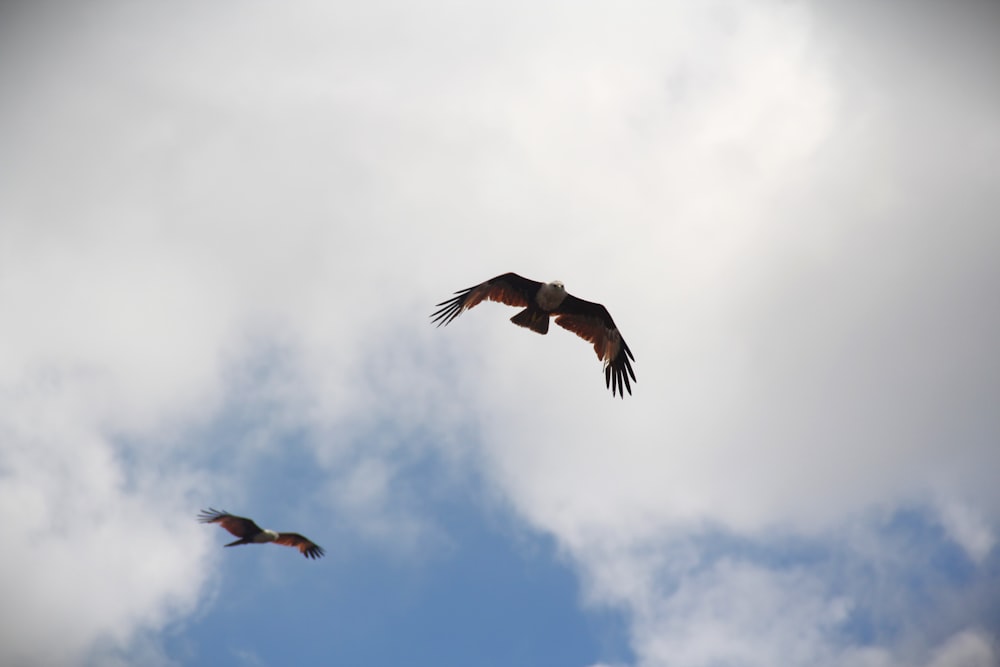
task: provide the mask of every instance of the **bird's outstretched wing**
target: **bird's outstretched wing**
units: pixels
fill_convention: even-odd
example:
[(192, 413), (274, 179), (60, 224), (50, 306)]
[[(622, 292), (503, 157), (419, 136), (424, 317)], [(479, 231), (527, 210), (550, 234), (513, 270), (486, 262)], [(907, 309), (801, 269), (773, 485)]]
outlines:
[(611, 389), (613, 394), (624, 398), (624, 391), (632, 393), (629, 379), (637, 381), (629, 360), (634, 361), (634, 357), (606, 308), (602, 305), (580, 299), (571, 295), (568, 295), (554, 312), (556, 324), (574, 333), (594, 345), (595, 352), (604, 365), (607, 386)]
[(517, 307), (527, 307), (543, 283), (528, 279), (514, 273), (507, 273), (495, 277), (478, 285), (456, 292), (454, 297), (438, 304), (439, 309), (431, 315), (432, 321), (439, 326), (448, 324), (460, 314), (485, 300), (494, 301)]
[(275, 542), (278, 544), (297, 548), (306, 558), (315, 559), (322, 557), (325, 553), (323, 549), (305, 537), (297, 533), (280, 532)]
[(200, 522), (205, 523), (217, 523), (233, 535), (240, 538), (247, 538), (262, 532), (262, 529), (251, 519), (233, 515), (225, 511), (221, 511), (210, 508), (207, 510), (201, 510), (198, 517)]

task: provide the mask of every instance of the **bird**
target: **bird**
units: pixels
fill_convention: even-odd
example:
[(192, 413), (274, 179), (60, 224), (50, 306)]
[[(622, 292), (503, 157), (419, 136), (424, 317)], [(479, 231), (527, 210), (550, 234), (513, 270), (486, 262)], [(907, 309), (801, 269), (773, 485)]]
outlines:
[(239, 539), (224, 546), (229, 547), (247, 544), (259, 544), (272, 542), (281, 545), (295, 547), (308, 559), (316, 559), (322, 557), (325, 553), (323, 549), (310, 540), (297, 533), (279, 532), (267, 529), (262, 529), (251, 519), (233, 515), (228, 512), (210, 509), (200, 511), (198, 518), (201, 523), (217, 523), (223, 528)]
[(436, 305), (439, 309), (429, 317), (438, 326), (447, 325), (463, 312), (486, 300), (498, 302), (524, 309), (510, 318), (513, 323), (544, 335), (548, 331), (550, 317), (555, 317), (555, 323), (593, 344), (597, 357), (603, 362), (607, 388), (624, 399), (624, 390), (632, 393), (629, 379), (637, 381), (630, 362), (635, 358), (604, 305), (580, 299), (566, 292), (564, 284), (559, 280), (544, 283), (525, 278), (515, 273), (505, 273), (474, 286), (456, 292), (454, 297)]

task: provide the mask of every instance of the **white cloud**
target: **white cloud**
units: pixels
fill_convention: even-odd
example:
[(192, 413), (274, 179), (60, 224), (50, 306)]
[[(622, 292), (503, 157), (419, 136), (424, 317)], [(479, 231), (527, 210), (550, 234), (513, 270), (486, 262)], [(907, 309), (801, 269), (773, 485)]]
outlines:
[[(179, 513), (178, 501), (186, 492), (172, 487), (176, 483), (141, 471), (130, 484), (107, 442), (90, 441), (83, 433), (66, 447), (46, 440), (28, 441), (4, 438), (4, 479), (0, 492), (4, 525), (12, 539), (6, 544), (4, 588), (10, 600), (17, 600), (17, 614), (9, 613), (3, 627), (2, 656), (13, 664), (73, 664), (88, 651), (96, 637), (108, 638), (116, 645), (130, 642), (134, 626), (158, 626), (193, 609), (205, 584), (205, 575), (197, 564), (206, 557), (206, 544), (188, 517)], [(55, 632), (60, 641), (51, 641)]]
[(978, 512), (965, 505), (952, 501), (941, 508), (941, 519), (946, 531), (966, 552), (971, 559), (978, 563), (982, 563), (996, 545), (997, 539), (994, 531), (984, 517)]
[(743, 564), (721, 561), (703, 572), (687, 577), (676, 591), (656, 605), (636, 626), (637, 651), (649, 665), (710, 665), (714, 664), (771, 665), (779, 663), (816, 665), (830, 662), (825, 635), (846, 617), (849, 608), (846, 602), (838, 599), (827, 600), (816, 590), (822, 586), (812, 575), (794, 572), (771, 572)]
[(996, 647), (996, 638), (975, 630), (968, 630), (957, 633), (936, 651), (927, 667), (989, 667), (995, 664), (998, 658)]

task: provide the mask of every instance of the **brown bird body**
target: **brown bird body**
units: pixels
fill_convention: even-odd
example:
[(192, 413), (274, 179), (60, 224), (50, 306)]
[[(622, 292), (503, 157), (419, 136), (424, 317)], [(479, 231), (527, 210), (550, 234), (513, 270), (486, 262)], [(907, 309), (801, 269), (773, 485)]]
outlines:
[(448, 324), (463, 312), (486, 300), (498, 302), (524, 309), (510, 319), (513, 323), (543, 335), (547, 333), (551, 316), (556, 324), (574, 333), (592, 344), (597, 355), (604, 365), (607, 387), (623, 398), (625, 390), (632, 394), (629, 379), (636, 380), (630, 361), (634, 361), (634, 357), (606, 308), (600, 304), (582, 300), (567, 293), (562, 282), (543, 283), (531, 280), (514, 273), (505, 273), (475, 286), (456, 292), (454, 297), (436, 305), (440, 308), (431, 315), (432, 321), (439, 326)]
[(273, 543), (297, 548), (306, 558), (315, 559), (322, 557), (325, 553), (322, 548), (298, 533), (280, 532), (261, 528), (251, 519), (236, 516), (224, 511), (220, 511), (210, 508), (199, 513), (199, 521), (203, 523), (217, 523), (223, 528), (239, 539), (225, 545), (227, 547), (249, 544)]

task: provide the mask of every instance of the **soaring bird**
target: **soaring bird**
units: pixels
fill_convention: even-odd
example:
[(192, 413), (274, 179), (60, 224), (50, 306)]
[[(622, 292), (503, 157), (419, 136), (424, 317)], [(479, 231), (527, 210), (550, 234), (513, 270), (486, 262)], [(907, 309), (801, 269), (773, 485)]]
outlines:
[(431, 315), (432, 321), (439, 326), (448, 324), (463, 312), (486, 300), (524, 308), (510, 319), (513, 323), (544, 335), (548, 330), (550, 317), (555, 317), (555, 323), (593, 344), (598, 358), (603, 362), (606, 382), (613, 394), (624, 398), (623, 388), (631, 394), (629, 378), (636, 380), (630, 361), (635, 359), (604, 305), (583, 300), (568, 294), (562, 282), (558, 281), (543, 283), (528, 279), (514, 273), (506, 273), (469, 288), (456, 292), (454, 297), (436, 305), (440, 308)]
[(239, 539), (224, 546), (228, 547), (246, 544), (274, 543), (286, 546), (295, 547), (307, 558), (316, 559), (324, 556), (324, 550), (313, 542), (298, 533), (282, 532), (277, 532), (267, 529), (262, 529), (251, 519), (233, 515), (225, 511), (220, 511), (211, 508), (201, 511), (198, 518), (201, 523), (218, 523), (223, 528)]

